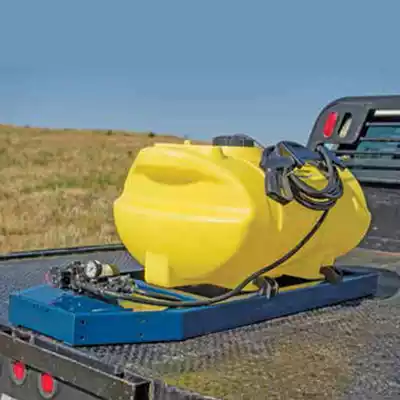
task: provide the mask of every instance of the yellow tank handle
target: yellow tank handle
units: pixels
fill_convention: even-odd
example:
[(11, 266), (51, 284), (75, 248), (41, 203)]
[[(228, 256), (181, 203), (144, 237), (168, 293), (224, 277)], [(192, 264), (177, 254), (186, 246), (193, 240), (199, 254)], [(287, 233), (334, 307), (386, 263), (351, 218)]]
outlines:
[(180, 185), (193, 184), (203, 181), (222, 183), (233, 179), (229, 170), (225, 168), (221, 168), (223, 162), (230, 162), (224, 155), (221, 148), (208, 146), (208, 151), (211, 156), (210, 158), (198, 157), (192, 152), (182, 152), (181, 148), (174, 148), (174, 146), (157, 145), (152, 148), (145, 149), (140, 152), (129, 174), (131, 177), (135, 174), (141, 174), (156, 182), (171, 185)]

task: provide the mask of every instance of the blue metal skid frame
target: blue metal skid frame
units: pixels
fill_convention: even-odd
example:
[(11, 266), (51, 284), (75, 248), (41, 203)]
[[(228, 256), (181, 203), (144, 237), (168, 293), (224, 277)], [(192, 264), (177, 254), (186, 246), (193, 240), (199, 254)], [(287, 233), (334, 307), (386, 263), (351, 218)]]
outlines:
[[(12, 325), (26, 328), (74, 346), (173, 341), (183, 340), (202, 335), (235, 328), (297, 313), (374, 295), (378, 284), (378, 274), (370, 271), (365, 272), (345, 270), (343, 282), (335, 285), (325, 282), (312, 286), (284, 291), (269, 299), (263, 296), (244, 297), (210, 306), (192, 308), (168, 309), (152, 311), (134, 311), (92, 298), (44, 285), (37, 286), (11, 294), (9, 306), (9, 320)], [(188, 294), (187, 299), (194, 299)]]

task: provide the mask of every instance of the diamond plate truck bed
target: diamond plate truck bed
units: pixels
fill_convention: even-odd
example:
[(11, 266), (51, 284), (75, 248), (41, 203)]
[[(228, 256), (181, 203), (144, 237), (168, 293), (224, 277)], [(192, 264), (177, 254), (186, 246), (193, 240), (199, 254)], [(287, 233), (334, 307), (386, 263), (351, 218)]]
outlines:
[[(225, 399), (392, 399), (400, 398), (400, 298), (397, 293), (399, 288), (400, 254), (358, 249), (338, 263), (344, 265), (365, 265), (382, 270), (378, 298), (323, 309), (177, 343), (101, 346), (72, 349), (36, 334), (32, 343), (66, 357), (109, 371), (111, 375), (122, 376), (124, 381), (143, 379), (148, 383), (148, 391), (139, 398), (198, 399), (206, 398)], [(43, 273), (52, 265), (65, 263), (73, 259), (98, 259), (105, 262), (115, 262), (123, 269), (140, 268), (130, 256), (121, 250), (104, 252), (2, 262), (0, 284), (0, 323), (7, 326), (7, 300), (11, 291), (43, 282)]]

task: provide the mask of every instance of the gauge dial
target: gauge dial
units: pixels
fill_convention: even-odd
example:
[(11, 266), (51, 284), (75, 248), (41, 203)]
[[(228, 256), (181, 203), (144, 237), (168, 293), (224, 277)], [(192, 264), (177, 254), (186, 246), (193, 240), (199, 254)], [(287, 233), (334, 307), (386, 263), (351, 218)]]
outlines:
[(92, 261), (92, 260), (88, 262), (87, 263), (84, 270), (85, 274), (89, 279), (93, 279), (97, 278), (101, 275), (102, 271), (102, 264), (98, 261), (96, 260)]

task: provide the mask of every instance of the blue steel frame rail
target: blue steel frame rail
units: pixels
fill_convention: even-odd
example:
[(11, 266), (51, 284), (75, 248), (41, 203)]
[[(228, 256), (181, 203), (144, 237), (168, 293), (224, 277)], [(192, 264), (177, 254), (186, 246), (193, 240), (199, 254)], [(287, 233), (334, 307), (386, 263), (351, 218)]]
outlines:
[(9, 320), (12, 325), (29, 329), (73, 346), (78, 346), (154, 342), (177, 341), (235, 328), (306, 311), (375, 295), (378, 285), (378, 274), (374, 272), (362, 272), (343, 268), (344, 278), (340, 284), (332, 284), (325, 282), (312, 286), (285, 291), (269, 299), (263, 296), (249, 297), (242, 296), (237, 299), (213, 305), (193, 308), (169, 309), (150, 311), (134, 311), (93, 298), (64, 291), (44, 284), (10, 294)]

